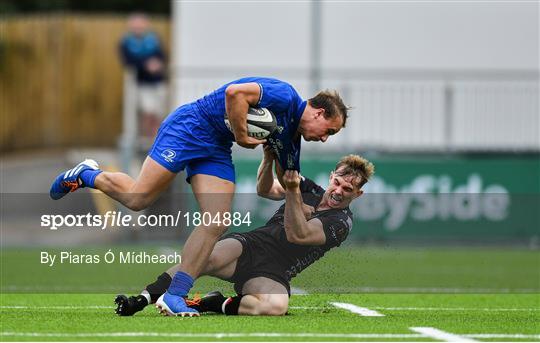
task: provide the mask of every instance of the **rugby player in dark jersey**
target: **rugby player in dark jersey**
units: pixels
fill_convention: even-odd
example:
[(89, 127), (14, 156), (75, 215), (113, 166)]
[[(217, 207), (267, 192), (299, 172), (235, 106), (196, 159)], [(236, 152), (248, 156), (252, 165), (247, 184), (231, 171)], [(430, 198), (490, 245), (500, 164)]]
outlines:
[[(347, 237), (352, 227), (352, 214), (349, 208), (349, 204), (364, 193), (361, 188), (373, 174), (374, 168), (370, 162), (357, 155), (349, 155), (342, 158), (329, 178), (329, 184), (326, 190), (307, 178), (300, 176), (297, 171), (287, 170), (283, 175), (283, 187), (273, 174), (274, 156), (267, 147), (258, 172), (257, 191), (260, 196), (275, 200), (286, 200), (264, 226), (246, 233), (233, 233), (226, 235), (216, 244), (202, 274), (216, 277), (233, 283), (237, 295), (233, 297), (225, 297), (219, 292), (212, 292), (201, 299), (187, 300), (188, 305), (201, 312), (209, 311), (234, 315), (238, 314), (253, 315), (282, 315), (287, 312), (290, 293), (290, 279), (319, 259), (329, 250), (340, 245)], [(159, 294), (165, 292), (178, 266), (159, 276), (154, 283), (147, 286), (146, 290), (151, 294)], [(148, 303), (140, 296), (121, 302), (124, 305), (115, 311), (120, 315), (131, 315), (143, 308)]]

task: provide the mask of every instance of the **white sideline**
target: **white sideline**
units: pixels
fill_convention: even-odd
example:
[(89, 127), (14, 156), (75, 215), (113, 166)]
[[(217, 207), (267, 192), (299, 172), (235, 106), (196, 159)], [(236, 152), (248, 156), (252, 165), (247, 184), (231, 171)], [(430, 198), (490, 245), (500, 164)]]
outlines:
[[(375, 307), (370, 307), (375, 310), (396, 311), (410, 311), (408, 310), (417, 311), (479, 311), (494, 312), (498, 312), (535, 311), (540, 311), (540, 308), (476, 308), (454, 307), (456, 308), (448, 307), (407, 307), (382, 307), (379, 306)], [(332, 307), (318, 306), (289, 306), (289, 309), (298, 310), (320, 310), (329, 309)]]
[[(432, 307), (371, 307), (375, 310), (396, 311), (407, 311), (411, 310), (416, 311), (476, 311), (499, 312), (503, 312), (507, 311), (511, 312), (518, 311), (540, 311), (540, 308), (476, 308), (454, 307), (456, 308), (448, 307), (444, 308)], [(97, 305), (75, 306), (70, 306), (66, 305), (60, 306), (32, 306), (10, 305), (2, 305), (0, 309), (52, 309), (56, 310), (67, 309), (114, 309), (116, 306), (101, 306)], [(332, 307), (320, 306), (289, 306), (289, 309), (294, 310), (323, 310), (332, 309)]]
[[(169, 333), (147, 332), (120, 332), (98, 333), (50, 333), (28, 332), (1, 332), (0, 336), (23, 337), (167, 337), (173, 338), (175, 337), (198, 338), (208, 337), (217, 339), (224, 338), (249, 337), (311, 337), (315, 338), (319, 337), (348, 338), (424, 338), (429, 337), (422, 333), (410, 334), (378, 334), (356, 333), (349, 334), (337, 333)], [(468, 338), (493, 338), (540, 339), (540, 334), (465, 334), (467, 335), (456, 336), (463, 339)]]
[(402, 311), (406, 310), (419, 311), (486, 311), (490, 312), (505, 311), (540, 311), (540, 308), (477, 308), (455, 307), (397, 307), (371, 307), (374, 309), (384, 310), (391, 311)]
[(431, 327), (411, 327), (410, 330), (421, 334), (428, 337), (439, 340), (449, 342), (478, 342), (476, 340), (462, 336), (450, 333)]
[(295, 287), (291, 287), (291, 295), (308, 295), (308, 292), (306, 290), (299, 288)]
[(336, 307), (347, 310), (354, 313), (358, 314), (362, 316), (371, 317), (380, 317), (384, 316), (384, 315), (376, 311), (368, 309), (369, 308), (359, 307), (355, 305), (347, 303), (335, 302), (331, 302), (330, 304)]

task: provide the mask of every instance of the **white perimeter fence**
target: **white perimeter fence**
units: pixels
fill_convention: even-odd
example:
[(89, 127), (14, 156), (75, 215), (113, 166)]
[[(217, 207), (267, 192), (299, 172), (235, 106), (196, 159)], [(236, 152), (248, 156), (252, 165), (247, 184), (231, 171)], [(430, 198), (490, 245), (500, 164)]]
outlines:
[[(367, 71), (349, 70), (322, 73), (319, 83), (322, 88), (338, 89), (347, 104), (354, 107), (350, 114), (346, 129), (330, 140), (331, 144), (303, 144), (303, 150), (332, 151), (347, 149), (405, 152), (540, 152), (539, 75), (537, 70), (523, 71)], [(309, 98), (313, 93), (309, 72), (294, 70), (219, 70), (183, 69), (175, 71), (171, 80), (173, 108), (181, 104), (191, 101), (236, 78), (253, 75), (270, 75), (290, 82), (304, 98)]]

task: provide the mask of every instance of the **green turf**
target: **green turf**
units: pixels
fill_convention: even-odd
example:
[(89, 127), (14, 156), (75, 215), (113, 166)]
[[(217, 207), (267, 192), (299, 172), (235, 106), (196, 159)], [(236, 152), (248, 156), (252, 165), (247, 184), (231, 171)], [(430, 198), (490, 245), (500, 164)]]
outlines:
[[(108, 264), (74, 265), (66, 264), (49, 267), (39, 264), (39, 249), (1, 249), (0, 340), (7, 341), (216, 341), (422, 341), (434, 341), (430, 338), (416, 336), (410, 327), (432, 327), (458, 335), (477, 334), (528, 335), (523, 339), (515, 336), (509, 337), (475, 338), (484, 341), (540, 341), (540, 255), (539, 251), (496, 248), (391, 248), (350, 246), (335, 249), (294, 279), (292, 285), (308, 291), (309, 295), (291, 297), (290, 314), (284, 317), (227, 317), (219, 315), (205, 315), (200, 318), (163, 318), (151, 307), (131, 318), (116, 317), (113, 313), (113, 293), (137, 292), (168, 267), (158, 264), (132, 265)], [(365, 317), (331, 306), (331, 302), (349, 303), (381, 312), (385, 317)], [(231, 284), (205, 277), (197, 281), (194, 290), (203, 292), (215, 289), (232, 292)], [(117, 246), (111, 250), (159, 252), (164, 248)], [(65, 250), (90, 254), (103, 254), (103, 248), (74, 248)], [(406, 336), (380, 337), (385, 334)], [(50, 294), (34, 294), (43, 291)]]
[[(1, 300), (2, 341), (131, 341), (136, 340), (179, 341), (219, 340), (228, 341), (300, 341), (304, 340), (371, 341), (433, 341), (433, 339), (411, 336), (386, 338), (378, 337), (331, 337), (323, 335), (336, 334), (415, 334), (408, 328), (420, 326), (435, 328), (456, 334), (518, 334), (535, 335), (525, 339), (505, 338), (478, 339), (484, 341), (536, 341), (540, 339), (540, 310), (538, 294), (491, 294), (487, 295), (465, 294), (454, 295), (436, 294), (376, 294), (360, 295), (354, 294), (293, 296), (290, 303), (291, 309), (289, 315), (282, 317), (228, 317), (221, 315), (204, 315), (199, 318), (182, 318), (160, 317), (152, 306), (133, 317), (118, 317), (113, 314), (112, 295), (41, 294), (3, 294)], [(379, 311), (385, 317), (364, 317), (333, 307), (329, 302), (345, 302)], [(262, 333), (281, 334), (274, 337), (249, 336)], [(239, 334), (233, 337), (218, 337), (218, 333)], [(119, 333), (137, 333), (132, 336), (114, 336)], [(79, 306), (79, 308), (56, 308), (59, 306)], [(306, 337), (293, 336), (305, 333), (312, 334)], [(10, 306), (29, 306), (29, 308), (10, 308)], [(10, 334), (35, 334), (30, 337)], [(204, 336), (191, 336), (182, 334), (208, 335)], [(96, 308), (91, 306), (106, 306)]]
[[(349, 246), (332, 250), (293, 280), (293, 285), (304, 289), (311, 293), (420, 292), (414, 288), (429, 290), (433, 287), (435, 292), (513, 292), (540, 293), (540, 251), (502, 248), (407, 248), (353, 247)], [(1, 250), (1, 289), (5, 292), (109, 293), (120, 292), (137, 292), (170, 266), (162, 264), (109, 264), (102, 262), (95, 264), (57, 264), (51, 267), (39, 263), (41, 250), (58, 253), (59, 249), (11, 249)], [(231, 289), (228, 285), (204, 277), (196, 286), (203, 292), (209, 291), (217, 287)], [(116, 253), (130, 251), (145, 251), (149, 253), (159, 253), (164, 248), (117, 246), (110, 249)], [(78, 254), (96, 254), (102, 257), (107, 250), (100, 248), (72, 248), (66, 250)]]

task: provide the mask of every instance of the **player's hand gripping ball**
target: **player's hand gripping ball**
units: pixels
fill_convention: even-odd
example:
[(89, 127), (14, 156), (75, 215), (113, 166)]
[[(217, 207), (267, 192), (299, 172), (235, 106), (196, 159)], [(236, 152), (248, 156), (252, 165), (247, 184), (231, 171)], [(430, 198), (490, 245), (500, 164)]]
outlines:
[[(257, 108), (249, 107), (247, 115), (247, 132), (249, 137), (255, 138), (260, 140), (266, 138), (272, 134), (277, 128), (277, 123), (275, 115), (271, 111), (266, 108)], [(225, 123), (229, 130), (233, 131), (230, 123), (226, 115), (225, 117)]]

